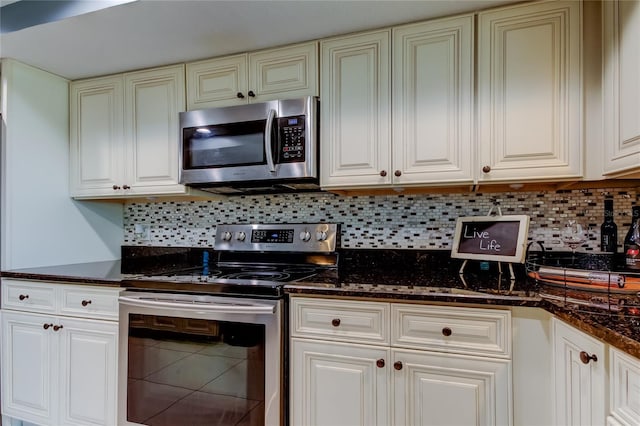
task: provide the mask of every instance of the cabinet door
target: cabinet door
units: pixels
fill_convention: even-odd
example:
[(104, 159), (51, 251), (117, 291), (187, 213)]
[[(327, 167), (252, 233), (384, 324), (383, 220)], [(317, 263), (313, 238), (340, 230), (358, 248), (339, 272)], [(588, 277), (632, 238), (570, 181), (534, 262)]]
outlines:
[(57, 393), (53, 387), (57, 381), (57, 370), (52, 368), (58, 358), (56, 339), (52, 326), (55, 322), (55, 317), (2, 311), (2, 414), (43, 425), (56, 424), (55, 419), (57, 415), (56, 404)]
[(103, 78), (79, 81), (70, 83), (70, 190), (72, 196), (95, 195), (113, 195), (116, 191), (114, 187), (122, 186), (123, 172), (123, 81), (121, 75)]
[(581, 178), (583, 173), (582, 159), (583, 155), (581, 77), (581, 1), (554, 1), (529, 3), (480, 13), (478, 23), (478, 125), (479, 149), (478, 180), (482, 182)]
[(394, 425), (511, 425), (512, 419), (511, 361), (480, 357), (401, 350), (392, 350), (393, 361)]
[(605, 174), (614, 174), (622, 172), (640, 171), (640, 49), (637, 44), (640, 39), (640, 1), (635, 0), (631, 1), (602, 1), (603, 15), (603, 78), (604, 84), (603, 97), (605, 161)]
[(125, 155), (127, 164), (124, 183), (126, 195), (183, 194), (187, 191), (184, 186), (178, 184), (179, 112), (184, 111), (185, 96), (184, 91), (184, 65), (180, 65), (125, 74), (125, 137), (128, 143)]
[(316, 42), (302, 44), (276, 49), (267, 50), (255, 53), (249, 55), (249, 96), (250, 102), (263, 102), (271, 100), (312, 96), (318, 96), (318, 46)]
[[(555, 424), (562, 425), (598, 425), (605, 424), (605, 411), (606, 401), (605, 386), (606, 372), (604, 344), (554, 318), (553, 322), (554, 336), (554, 357), (556, 401), (555, 414)], [(593, 356), (597, 359), (588, 358)]]
[(388, 382), (390, 367), (388, 349), (374, 346), (366, 346), (292, 339), (291, 354), (291, 425), (332, 426), (337, 425), (362, 426), (391, 425)]
[(391, 185), (391, 165), (390, 32), (386, 30), (325, 40), (321, 42), (322, 67), (321, 78), (321, 186), (327, 188)]
[(467, 15), (458, 17), (399, 27), (393, 30), (394, 55), (393, 66), (393, 184), (472, 183), (474, 178), (472, 160), (474, 152), (472, 135), (473, 117), (473, 49), (474, 15)]
[(187, 110), (193, 110), (207, 108), (247, 104), (248, 100), (248, 83), (247, 54), (242, 54), (227, 57), (195, 62), (186, 65), (187, 83)]
[(610, 403), (611, 401), (610, 413), (619, 423), (609, 422), (613, 424), (636, 425), (640, 424), (640, 359), (635, 358), (620, 351), (612, 348), (610, 351), (610, 363), (609, 376), (611, 380), (610, 385)]
[(58, 320), (64, 328), (60, 331), (60, 385), (59, 392), (61, 399), (60, 424), (71, 425), (116, 425), (117, 402), (116, 398), (117, 382), (117, 361), (118, 325), (114, 322), (62, 318)]

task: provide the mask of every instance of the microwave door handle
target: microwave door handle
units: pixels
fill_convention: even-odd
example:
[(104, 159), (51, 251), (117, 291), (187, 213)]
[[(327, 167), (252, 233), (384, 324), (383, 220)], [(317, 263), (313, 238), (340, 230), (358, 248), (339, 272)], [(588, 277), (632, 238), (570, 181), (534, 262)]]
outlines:
[(276, 171), (275, 165), (273, 157), (272, 146), (272, 134), (273, 122), (276, 115), (276, 110), (270, 109), (268, 114), (266, 123), (265, 132), (265, 139), (264, 137), (265, 144), (264, 148), (268, 167), (271, 173), (275, 173)]

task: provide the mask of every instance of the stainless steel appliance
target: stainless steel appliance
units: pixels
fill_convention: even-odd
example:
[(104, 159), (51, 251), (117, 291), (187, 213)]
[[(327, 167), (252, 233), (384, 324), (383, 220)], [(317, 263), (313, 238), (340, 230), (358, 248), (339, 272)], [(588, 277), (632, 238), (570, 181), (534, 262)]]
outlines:
[(286, 417), (286, 398), (283, 386), (286, 367), (286, 310), (282, 287), (286, 282), (337, 278), (337, 252), (338, 226), (333, 224), (221, 225), (217, 227), (215, 248), (216, 262), (208, 262), (205, 255), (203, 263), (187, 270), (167, 271), (157, 275), (140, 275), (126, 281), (127, 289), (120, 297), (119, 401), (119, 424), (260, 425), (283, 425)]
[(180, 113), (181, 138), (180, 143), (180, 183), (212, 192), (229, 194), (242, 193), (306, 190), (317, 190), (319, 181), (318, 152), (318, 99), (313, 96), (297, 99), (283, 100), (229, 107), (205, 109)]

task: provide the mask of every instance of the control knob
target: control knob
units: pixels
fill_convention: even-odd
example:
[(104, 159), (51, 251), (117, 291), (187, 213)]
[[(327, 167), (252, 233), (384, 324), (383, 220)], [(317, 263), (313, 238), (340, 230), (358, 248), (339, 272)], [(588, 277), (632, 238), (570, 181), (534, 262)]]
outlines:
[(232, 234), (229, 232), (227, 231), (222, 233), (222, 240), (225, 241), (230, 241), (232, 237)]
[(244, 241), (246, 237), (246, 236), (245, 232), (241, 231), (236, 233), (236, 240), (240, 241)]
[(327, 239), (327, 235), (326, 231), (320, 231), (316, 232), (316, 237), (317, 241), (324, 241)]
[(311, 236), (310, 232), (306, 231), (301, 231), (299, 235), (299, 239), (302, 241), (307, 242), (311, 239)]

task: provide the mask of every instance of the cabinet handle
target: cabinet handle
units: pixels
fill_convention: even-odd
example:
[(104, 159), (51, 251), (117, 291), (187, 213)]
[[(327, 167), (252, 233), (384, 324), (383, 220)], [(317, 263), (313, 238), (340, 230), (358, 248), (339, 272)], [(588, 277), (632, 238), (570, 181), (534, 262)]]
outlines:
[(401, 370), (403, 367), (403, 365), (401, 361), (396, 361), (394, 364), (394, 369), (397, 370)]
[(53, 327), (54, 331), (58, 331), (63, 328), (63, 325), (54, 325)]
[(381, 170), (383, 171), (379, 171), (381, 172), (379, 173), (381, 177), (385, 177), (387, 176), (387, 172), (385, 170)]
[(384, 359), (378, 359), (376, 362), (376, 366), (379, 368), (383, 368), (385, 366), (385, 362)]
[(333, 319), (332, 322), (331, 322), (334, 327), (338, 327), (340, 325), (341, 321), (339, 318), (335, 318), (337, 319)]
[(450, 336), (452, 334), (452, 330), (448, 327), (444, 327), (442, 330), (442, 334), (445, 336)]
[(491, 171), (491, 167), (487, 165), (482, 168), (482, 171), (485, 173), (489, 173)]
[(53, 324), (49, 324), (45, 323), (43, 326), (44, 329), (46, 330), (53, 326)]
[(20, 294), (19, 296), (19, 300), (22, 301), (29, 298), (29, 297), (28, 293), (27, 295)]
[(582, 362), (582, 363), (587, 364), (592, 360), (596, 363), (598, 359), (596, 355), (595, 354), (591, 355), (584, 351), (581, 351), (579, 355)]
[(243, 99), (245, 97), (241, 92), (238, 92), (236, 96), (238, 97), (236, 98)]
[(256, 96), (254, 92), (250, 90), (248, 93), (248, 96), (253, 97), (255, 97)]
[(122, 188), (125, 190), (127, 190), (131, 188), (130, 186), (125, 184)]
[(113, 190), (117, 190), (121, 189), (121, 187), (117, 185), (114, 185), (112, 186)]
[(85, 307), (93, 302), (90, 300), (82, 300), (81, 304), (82, 304), (83, 307)]
[(396, 170), (394, 173), (394, 174), (396, 177), (400, 177), (402, 174), (403, 173), (399, 170)]

